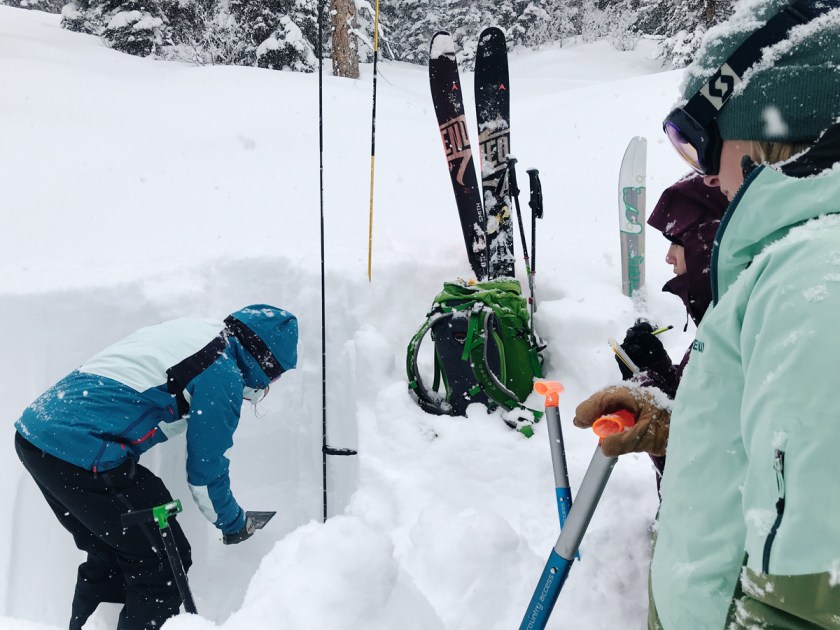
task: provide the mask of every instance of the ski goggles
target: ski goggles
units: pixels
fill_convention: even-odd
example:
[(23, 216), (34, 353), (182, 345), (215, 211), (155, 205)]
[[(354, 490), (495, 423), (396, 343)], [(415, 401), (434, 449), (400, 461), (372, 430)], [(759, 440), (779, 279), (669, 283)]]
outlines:
[(690, 167), (702, 175), (715, 175), (719, 172), (722, 141), (715, 119), (706, 120), (705, 124), (697, 121), (684, 106), (673, 110), (663, 122), (663, 130), (676, 151)]
[(720, 167), (720, 156), (723, 142), (717, 122), (721, 110), (734, 94), (745, 72), (762, 58), (764, 49), (786, 39), (791, 29), (807, 23), (837, 6), (837, 2), (815, 2), (811, 0), (798, 0), (780, 11), (747, 38), (685, 104), (672, 110), (663, 122), (663, 130), (679, 155), (696, 171), (703, 175), (717, 175)]

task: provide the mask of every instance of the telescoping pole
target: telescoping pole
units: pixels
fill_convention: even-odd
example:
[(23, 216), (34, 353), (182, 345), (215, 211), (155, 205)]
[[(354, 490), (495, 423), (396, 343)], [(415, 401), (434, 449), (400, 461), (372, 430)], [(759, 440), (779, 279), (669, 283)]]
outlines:
[(322, 479), (323, 521), (326, 522), (328, 515), (328, 478), (327, 457), (331, 455), (345, 456), (358, 454), (355, 450), (343, 448), (335, 448), (328, 445), (327, 436), (327, 390), (326, 367), (327, 362), (326, 343), (325, 272), (325, 226), (324, 203), (324, 164), (323, 89), (323, 6), (324, 0), (318, 0), (318, 48), (319, 70), (318, 76), (319, 108), (319, 156), (320, 186), (320, 248), (321, 262), (320, 266), (321, 276), (321, 339), (322, 359), (321, 363), (322, 381)]
[[(598, 443), (574, 502), (570, 509), (559, 537), (550, 554), (520, 626), (520, 630), (541, 630), (545, 628), (577, 554), (582, 540), (613, 469), (617, 461), (617, 457), (607, 457), (603, 453)], [(606, 429), (604, 434), (620, 431), (633, 425), (633, 417), (631, 413), (622, 411), (621, 415), (613, 414), (598, 419), (593, 426), (597, 425)], [(618, 416), (617, 423), (612, 416)]]
[(546, 419), (548, 430), (555, 485), (557, 505), (561, 530), (564, 526), (572, 504), (572, 499), (567, 467), (562, 429), (558, 407), (559, 403), (559, 395), (564, 391), (564, 387), (559, 382), (539, 381), (534, 385), (534, 390), (545, 397)]
[(373, 62), (373, 92), (372, 115), (371, 138), (371, 157), (370, 180), (369, 228), (368, 259), (368, 280), (371, 281), (372, 277), (372, 251), (373, 229), (374, 184), (375, 140), (377, 97), (378, 50), (379, 48), (378, 40), (379, 22), (379, 0), (375, 0), (374, 25)]

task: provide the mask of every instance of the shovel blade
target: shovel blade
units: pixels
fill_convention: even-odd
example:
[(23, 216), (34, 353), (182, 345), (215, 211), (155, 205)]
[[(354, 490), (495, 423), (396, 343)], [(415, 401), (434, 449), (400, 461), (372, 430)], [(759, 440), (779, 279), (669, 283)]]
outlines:
[(246, 517), (250, 519), (253, 524), (255, 529), (262, 529), (275, 515), (277, 511), (246, 511)]

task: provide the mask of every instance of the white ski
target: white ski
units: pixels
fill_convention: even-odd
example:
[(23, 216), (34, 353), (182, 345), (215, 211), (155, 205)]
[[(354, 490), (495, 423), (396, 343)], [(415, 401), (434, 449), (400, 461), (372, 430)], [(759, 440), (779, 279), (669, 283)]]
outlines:
[(623, 158), (619, 178), (619, 223), (622, 263), (622, 290), (625, 295), (632, 297), (637, 295), (645, 282), (645, 247), (646, 155), (646, 138), (637, 136), (631, 139)]

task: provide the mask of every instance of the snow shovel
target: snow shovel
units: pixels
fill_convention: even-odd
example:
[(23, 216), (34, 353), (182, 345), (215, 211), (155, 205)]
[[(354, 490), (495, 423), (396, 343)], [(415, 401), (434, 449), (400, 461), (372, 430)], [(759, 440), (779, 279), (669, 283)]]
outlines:
[(159, 528), (164, 548), (174, 575), (176, 584), (184, 604), (184, 608), (187, 613), (197, 614), (197, 610), (190, 590), (185, 570), (177, 547), (170, 533), (168, 520), (183, 510), (180, 500), (175, 500), (168, 503), (148, 509), (127, 512), (121, 515), (121, 521), (124, 528), (134, 525), (140, 525), (152, 522), (156, 522)]

